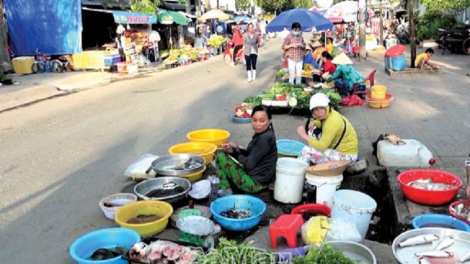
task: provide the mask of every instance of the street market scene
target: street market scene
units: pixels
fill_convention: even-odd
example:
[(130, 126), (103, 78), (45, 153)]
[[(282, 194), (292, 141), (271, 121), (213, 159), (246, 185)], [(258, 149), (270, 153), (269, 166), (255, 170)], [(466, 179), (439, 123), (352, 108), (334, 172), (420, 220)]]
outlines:
[(303, 0), (288, 1), (200, 0), (0, 0), (4, 14), (1, 25), (0, 148), (1, 203), (0, 216), (1, 258), (13, 263), (145, 264), (228, 263), (318, 263), (407, 264), (470, 263), (470, 114), (467, 97), (470, 82), (470, 1), (450, 0), (363, 1)]

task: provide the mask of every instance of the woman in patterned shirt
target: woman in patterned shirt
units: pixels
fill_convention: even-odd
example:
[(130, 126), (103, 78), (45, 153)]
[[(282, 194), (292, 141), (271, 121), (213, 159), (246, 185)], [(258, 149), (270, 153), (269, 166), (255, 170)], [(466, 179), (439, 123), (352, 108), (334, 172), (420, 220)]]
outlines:
[(292, 30), (290, 34), (285, 38), (283, 43), (282, 48), (285, 52), (286, 56), (288, 60), (289, 70), (289, 83), (294, 85), (294, 77), (295, 77), (297, 85), (301, 84), (301, 78), (303, 62), (303, 58), (305, 53), (305, 44), (304, 40), (300, 31), (301, 27), (299, 23), (296, 22), (292, 24)]

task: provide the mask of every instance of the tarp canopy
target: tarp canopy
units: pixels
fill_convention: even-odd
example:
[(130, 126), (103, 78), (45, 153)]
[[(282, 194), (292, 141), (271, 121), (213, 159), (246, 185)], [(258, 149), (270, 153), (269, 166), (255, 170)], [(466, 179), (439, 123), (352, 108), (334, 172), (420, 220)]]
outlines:
[(4, 0), (5, 10), (11, 44), (12, 54), (17, 55), (26, 56), (37, 55), (37, 49), (40, 53), (50, 55), (73, 54), (82, 52), (81, 34), (82, 25), (81, 6), (81, 0)]
[(113, 11), (112, 14), (113, 12), (114, 19), (116, 23), (129, 24), (156, 24), (157, 22), (157, 16), (155, 15), (150, 15), (138, 13), (121, 11)]

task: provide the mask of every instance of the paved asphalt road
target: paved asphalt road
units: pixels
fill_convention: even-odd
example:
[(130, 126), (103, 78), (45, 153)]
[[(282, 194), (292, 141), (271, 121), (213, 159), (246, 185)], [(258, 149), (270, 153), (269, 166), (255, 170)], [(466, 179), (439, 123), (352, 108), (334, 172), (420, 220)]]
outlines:
[[(223, 62), (220, 56), (205, 62), (155, 74), (150, 77), (113, 83), (102, 87), (39, 103), (35, 105), (1, 114), (0, 131), (0, 239), (2, 247), (0, 258), (9, 263), (41, 263), (56, 264), (73, 263), (68, 254), (69, 247), (76, 238), (97, 228), (115, 226), (114, 222), (106, 219), (98, 206), (99, 199), (119, 191), (131, 183), (122, 176), (127, 166), (143, 154), (150, 153), (164, 156), (171, 145), (187, 141), (186, 134), (193, 130), (205, 128), (221, 128), (231, 131), (233, 140), (245, 145), (249, 142), (252, 132), (250, 125), (234, 124), (230, 119), (233, 108), (249, 95), (256, 95), (273, 83), (275, 72), (280, 63), (280, 40), (274, 40), (261, 49), (258, 67), (258, 79), (253, 83), (248, 84), (243, 66), (230, 67)], [(302, 122), (299, 117), (275, 116), (275, 127), (278, 138), (295, 133), (295, 127)]]

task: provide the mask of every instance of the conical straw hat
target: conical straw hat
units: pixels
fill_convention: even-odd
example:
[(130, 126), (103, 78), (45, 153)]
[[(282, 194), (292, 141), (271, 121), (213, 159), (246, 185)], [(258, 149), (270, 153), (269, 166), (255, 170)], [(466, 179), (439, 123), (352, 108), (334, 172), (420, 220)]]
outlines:
[(346, 54), (342, 53), (341, 54), (336, 56), (332, 61), (332, 63), (338, 65), (353, 64), (353, 63)]

